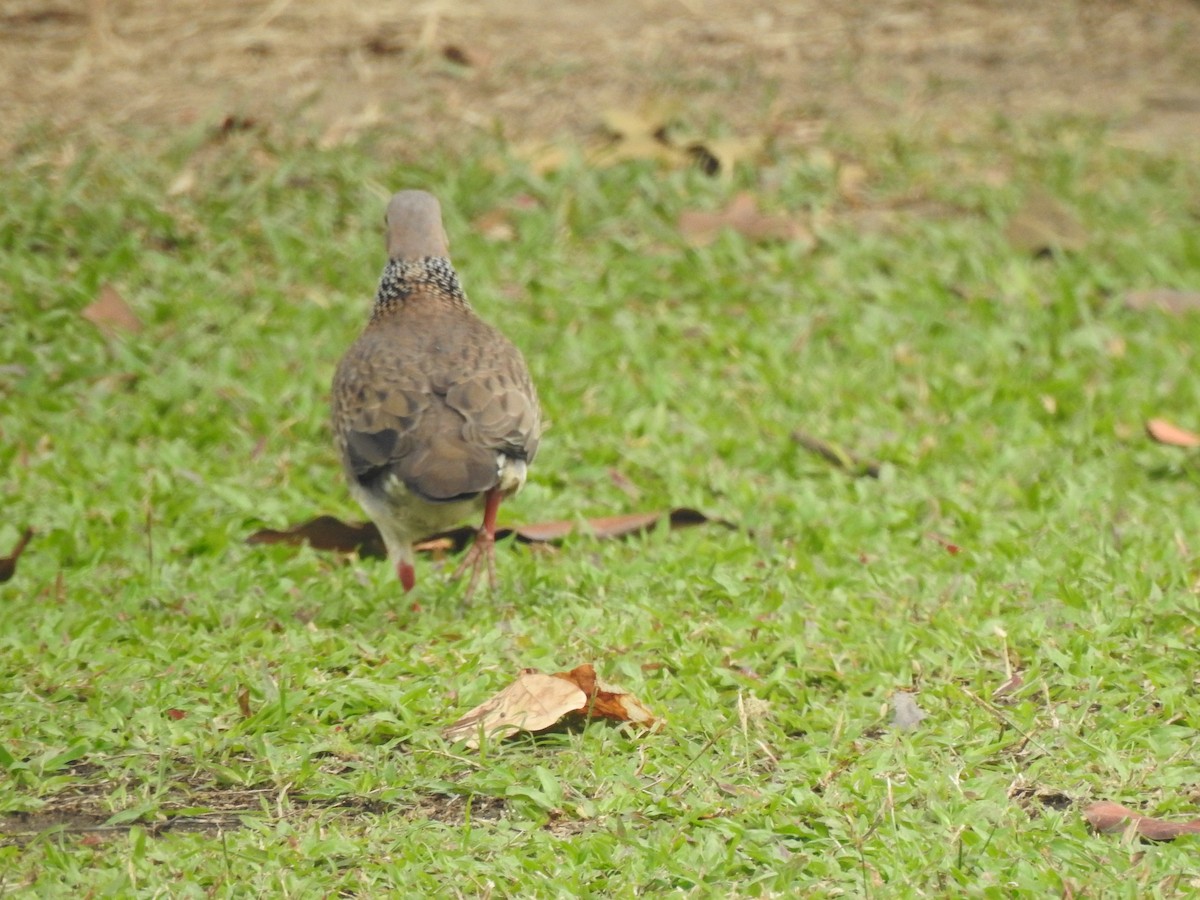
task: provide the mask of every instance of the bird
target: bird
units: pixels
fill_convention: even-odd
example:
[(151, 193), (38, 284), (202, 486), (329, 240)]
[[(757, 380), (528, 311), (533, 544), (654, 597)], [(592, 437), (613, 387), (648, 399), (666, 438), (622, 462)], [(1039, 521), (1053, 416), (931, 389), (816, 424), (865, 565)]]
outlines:
[(481, 510), (484, 517), (471, 547), (452, 577), (471, 571), (464, 598), (471, 598), (484, 565), (493, 591), (496, 583), (495, 558), (496, 517), (501, 501), (521, 490), (539, 447), (543, 422), (537, 394), (522, 352), (497, 329), (481, 319), (470, 304), (449, 255), (449, 244), (438, 199), (424, 190), (403, 190), (391, 197), (385, 217), (388, 261), (383, 269), (368, 323), (338, 364), (332, 384), (331, 407), (335, 442), (352, 495), (377, 527), (405, 593), (416, 585), (413, 542), (459, 524)]

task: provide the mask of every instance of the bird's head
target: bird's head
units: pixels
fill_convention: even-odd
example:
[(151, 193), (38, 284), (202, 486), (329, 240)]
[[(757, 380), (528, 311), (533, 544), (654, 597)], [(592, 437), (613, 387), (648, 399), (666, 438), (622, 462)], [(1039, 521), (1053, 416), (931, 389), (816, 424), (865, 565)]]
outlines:
[(388, 255), (390, 260), (416, 260), (427, 257), (449, 257), (448, 239), (442, 223), (440, 204), (432, 194), (418, 190), (407, 190), (396, 193), (389, 203), (385, 217)]

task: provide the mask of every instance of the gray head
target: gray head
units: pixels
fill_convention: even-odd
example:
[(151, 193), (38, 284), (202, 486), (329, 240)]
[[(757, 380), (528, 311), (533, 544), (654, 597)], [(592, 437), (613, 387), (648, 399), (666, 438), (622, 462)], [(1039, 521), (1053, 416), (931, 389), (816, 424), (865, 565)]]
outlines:
[(437, 199), (428, 192), (417, 190), (407, 190), (396, 193), (390, 200), (385, 218), (387, 230), (387, 249), (390, 260), (415, 260), (425, 257), (449, 257), (448, 240), (442, 224), (440, 205)]

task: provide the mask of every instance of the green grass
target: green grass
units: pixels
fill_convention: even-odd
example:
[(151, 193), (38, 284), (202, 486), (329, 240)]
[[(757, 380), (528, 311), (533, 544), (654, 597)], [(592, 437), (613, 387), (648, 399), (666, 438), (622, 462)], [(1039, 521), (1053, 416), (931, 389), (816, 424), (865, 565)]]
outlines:
[[(1104, 798), (1167, 816), (1195, 817), (1199, 802), (1200, 472), (1195, 455), (1150, 444), (1140, 429), (1152, 415), (1200, 426), (1200, 319), (1128, 310), (1124, 291), (1158, 286), (1200, 289), (1200, 174), (1187, 160), (1141, 156), (1109, 147), (1100, 128), (1066, 122), (955, 143), (930, 137), (832, 138), (833, 150), (866, 166), (870, 205), (924, 201), (883, 229), (859, 229), (824, 159), (785, 156), (729, 182), (637, 165), (534, 176), (486, 148), (420, 165), (393, 162), (383, 144), (325, 151), (251, 132), (208, 144), (201, 135), (138, 155), (32, 146), (0, 176), (0, 392), (1, 554), (28, 524), (38, 531), (0, 603), (0, 892), (109, 896), (377, 896), (386, 890), (463, 896), (684, 895), (935, 896), (1185, 896), (1200, 886), (1195, 839), (1155, 845), (1087, 831), (1079, 806)], [(326, 399), (334, 365), (364, 323), (382, 260), (381, 215), (388, 193), (421, 185), (443, 198), (455, 261), (475, 306), (523, 347), (551, 423), (526, 490), (502, 509), (502, 521), (533, 521), (692, 505), (743, 526), (654, 533), (618, 543), (571, 537), (554, 554), (503, 545), (498, 593), (463, 606), (460, 587), (422, 561), (414, 610), (387, 565), (290, 548), (246, 546), (247, 534), (327, 513), (357, 520), (330, 443)], [(651, 736), (601, 724), (467, 751), (442, 742), (439, 730), (530, 665), (554, 672), (585, 661), (667, 718)], [(725, 236), (706, 250), (687, 249), (673, 224), (682, 208), (722, 206), (738, 188), (755, 189), (767, 207), (813, 213), (821, 240), (814, 253)], [(1004, 241), (1004, 222), (1037, 185), (1077, 210), (1092, 239), (1084, 253), (1035, 260)], [(141, 334), (108, 339), (79, 314), (105, 283), (116, 287), (146, 324)], [(879, 480), (851, 478), (793, 443), (796, 428), (886, 463)], [(515, 241), (488, 241), (471, 220), (520, 194), (537, 203), (514, 213)], [(909, 733), (888, 729), (890, 696), (910, 688), (929, 717)], [(191, 193), (167, 193), (185, 166), (198, 174)], [(1024, 686), (993, 703), (1011, 665)], [(613, 469), (642, 490), (635, 502), (611, 478)]]

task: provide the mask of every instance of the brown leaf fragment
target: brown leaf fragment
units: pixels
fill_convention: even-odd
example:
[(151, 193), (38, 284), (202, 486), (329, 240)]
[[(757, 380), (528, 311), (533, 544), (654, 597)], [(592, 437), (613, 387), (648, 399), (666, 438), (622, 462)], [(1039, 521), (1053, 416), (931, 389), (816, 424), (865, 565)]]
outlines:
[(800, 222), (787, 216), (766, 214), (760, 211), (756, 199), (748, 192), (739, 192), (724, 209), (716, 212), (700, 210), (686, 210), (679, 215), (678, 227), (686, 243), (694, 247), (704, 247), (714, 242), (724, 230), (728, 229), (753, 242), (785, 241), (796, 243), (810, 249), (814, 242), (811, 232)]
[(117, 290), (106, 283), (101, 289), (96, 299), (81, 311), (81, 315), (104, 333), (111, 336), (123, 333), (139, 333), (143, 327), (141, 321)]
[(250, 693), (248, 687), (242, 686), (239, 690), (236, 698), (239, 710), (243, 718), (249, 719), (252, 714), (250, 703)]
[(33, 529), (27, 527), (22, 534), (10, 555), (0, 558), (0, 584), (12, 579), (15, 575), (18, 560), (25, 550), (34, 533)]
[(1128, 292), (1123, 299), (1128, 308), (1138, 311), (1157, 311), (1174, 315), (1181, 315), (1193, 312), (1200, 312), (1200, 291), (1161, 289), (1149, 289)]
[(1084, 817), (1095, 830), (1102, 833), (1122, 832), (1129, 829), (1139, 836), (1153, 841), (1168, 841), (1186, 834), (1200, 835), (1200, 819), (1183, 822), (1175, 822), (1142, 814), (1120, 804), (1108, 801), (1102, 801), (1091, 804), (1083, 810)]
[(1087, 232), (1075, 213), (1055, 197), (1041, 189), (1035, 189), (1026, 199), (1025, 204), (1011, 217), (1005, 232), (1006, 237), (1014, 247), (1036, 256), (1044, 256), (1056, 252), (1082, 251), (1089, 241)]
[[(386, 550), (374, 523), (347, 523), (328, 515), (323, 515), (285, 530), (263, 529), (249, 536), (245, 543), (299, 545), (306, 543), (318, 550), (358, 554), (362, 558), (386, 558)], [(711, 523), (731, 530), (737, 527), (727, 520), (710, 517), (696, 509), (682, 507), (666, 512), (646, 512), (584, 520), (585, 529), (598, 539), (613, 539), (636, 535), (652, 529), (665, 517), (673, 530)], [(563, 540), (577, 529), (575, 520), (553, 520), (545, 522), (498, 528), (495, 536), (499, 541), (514, 535), (520, 543), (541, 544)], [(478, 528), (465, 525), (428, 536), (414, 545), (415, 550), (436, 555), (461, 552), (474, 541)]]
[(1005, 682), (993, 690), (992, 697), (993, 700), (1000, 699), (1009, 695), (1018, 690), (1023, 686), (1024, 682), (1020, 673), (1014, 671)]
[(483, 739), (502, 740), (520, 731), (538, 732), (556, 725), (568, 716), (582, 715), (638, 724), (651, 729), (658, 721), (648, 709), (632, 695), (598, 681), (593, 666), (584, 664), (570, 671), (548, 675), (533, 669), (524, 669), (514, 682), (443, 730), (443, 737), (450, 741), (463, 740), (470, 749), (477, 749)]
[(1145, 427), (1149, 437), (1155, 441), (1165, 445), (1186, 448), (1200, 447), (1200, 436), (1163, 419), (1156, 418), (1148, 420)]
[(627, 496), (636, 501), (641, 497), (641, 490), (626, 476), (621, 472), (614, 468), (609, 468), (608, 473), (610, 481)]
[(323, 515), (309, 521), (285, 530), (262, 529), (247, 538), (247, 544), (277, 544), (298, 545), (307, 543), (315, 549), (349, 553), (356, 552), (362, 557), (386, 558), (386, 550), (377, 528), (373, 523), (349, 524), (329, 515)]
[(568, 672), (556, 673), (556, 677), (577, 685), (587, 698), (587, 704), (581, 711), (592, 717), (599, 717), (621, 722), (630, 722), (650, 728), (656, 724), (657, 720), (647, 707), (632, 695), (617, 688), (598, 681), (593, 666), (584, 664)]
[(855, 477), (863, 477), (880, 478), (881, 467), (879, 463), (862, 459), (844, 448), (798, 430), (792, 432), (792, 439), (801, 446), (851, 475)]
[(513, 683), (483, 703), (475, 707), (443, 731), (443, 737), (450, 742), (463, 740), (470, 749), (478, 749), (483, 739), (502, 740), (522, 730), (534, 732), (545, 729), (557, 723), (568, 713), (585, 708), (588, 696), (574, 683), (566, 679), (526, 669)]
[(898, 691), (893, 695), (892, 702), (893, 715), (889, 724), (891, 728), (903, 731), (914, 730), (928, 714), (918, 706), (913, 694), (906, 691)]

